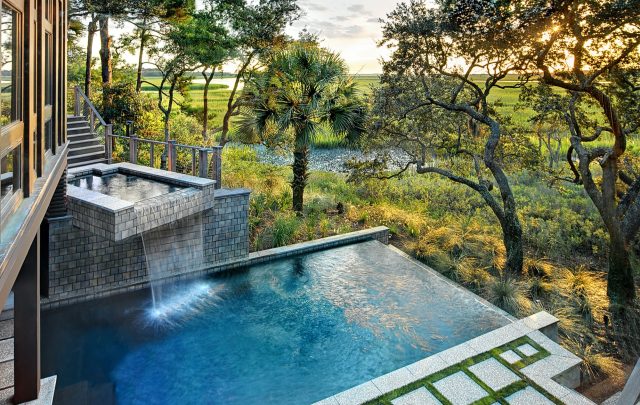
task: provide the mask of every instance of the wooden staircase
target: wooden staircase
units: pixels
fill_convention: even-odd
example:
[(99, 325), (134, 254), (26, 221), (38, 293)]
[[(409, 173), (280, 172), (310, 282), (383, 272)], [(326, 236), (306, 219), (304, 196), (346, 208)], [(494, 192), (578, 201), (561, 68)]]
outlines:
[(93, 134), (88, 120), (83, 116), (67, 116), (67, 133), (69, 144), (68, 167), (70, 168), (98, 163), (105, 163), (106, 161), (104, 144)]

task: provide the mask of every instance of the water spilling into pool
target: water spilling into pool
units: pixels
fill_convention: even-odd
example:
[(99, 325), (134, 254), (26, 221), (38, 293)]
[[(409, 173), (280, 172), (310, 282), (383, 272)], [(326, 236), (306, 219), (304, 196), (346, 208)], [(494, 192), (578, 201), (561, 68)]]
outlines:
[[(255, 266), (230, 274), (221, 274), (172, 286), (177, 302), (163, 301), (171, 308), (184, 308), (172, 314), (174, 328), (149, 327), (150, 291), (144, 290), (44, 312), (42, 316), (42, 347), (43, 376), (58, 374), (56, 401), (62, 404), (88, 403), (111, 404), (302, 404), (314, 402), (509, 323), (506, 317), (468, 293), (377, 242), (366, 242)], [(162, 307), (157, 307), (159, 316), (165, 317)]]
[(208, 297), (215, 295), (217, 289), (208, 287), (205, 283), (197, 284), (187, 292), (175, 287), (175, 283), (166, 283), (167, 278), (181, 275), (175, 269), (184, 267), (184, 263), (189, 263), (189, 270), (196, 270), (204, 264), (204, 253), (202, 227), (202, 215), (199, 213), (143, 233), (142, 238), (147, 267), (147, 274), (149, 279), (152, 299), (149, 315), (156, 323), (160, 323), (164, 320), (169, 323), (173, 322), (173, 313), (183, 314), (191, 309), (196, 310), (199, 302), (206, 301)]

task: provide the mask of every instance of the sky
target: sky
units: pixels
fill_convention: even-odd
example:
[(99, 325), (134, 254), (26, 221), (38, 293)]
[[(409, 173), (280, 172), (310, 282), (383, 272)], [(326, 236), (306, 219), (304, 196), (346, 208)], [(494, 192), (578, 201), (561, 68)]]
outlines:
[[(305, 28), (320, 37), (322, 46), (338, 53), (347, 63), (352, 74), (372, 74), (381, 73), (380, 58), (387, 58), (389, 53), (386, 48), (377, 46), (378, 41), (382, 38), (382, 25), (379, 20), (385, 18), (401, 0), (299, 0), (298, 3), (303, 11), (303, 16), (292, 25), (286, 29), (287, 34), (295, 38)], [(113, 26), (110, 33), (117, 38), (123, 31), (127, 31), (131, 27), (121, 27)], [(134, 55), (125, 54), (124, 58), (129, 63), (136, 63), (138, 58)], [(230, 64), (224, 67), (225, 72), (231, 72), (235, 70), (235, 64)], [(96, 34), (94, 49), (99, 49), (99, 38)]]
[(349, 66), (351, 73), (369, 74), (382, 72), (378, 59), (388, 57), (388, 51), (383, 47), (378, 47), (377, 43), (381, 38), (382, 25), (379, 20), (386, 17), (388, 13), (394, 9), (399, 0), (300, 0), (299, 4), (305, 15), (286, 30), (288, 34), (295, 36), (304, 28), (320, 36), (322, 45), (340, 54)]

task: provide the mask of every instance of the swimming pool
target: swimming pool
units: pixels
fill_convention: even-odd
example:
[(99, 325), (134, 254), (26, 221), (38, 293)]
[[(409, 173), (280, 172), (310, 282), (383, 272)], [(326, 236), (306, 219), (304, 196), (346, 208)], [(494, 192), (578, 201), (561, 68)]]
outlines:
[(58, 374), (56, 403), (183, 404), (206, 403), (243, 404), (301, 404), (314, 402), (453, 346), (510, 322), (501, 312), (485, 304), (472, 294), (454, 285), (375, 240), (285, 259), (231, 273), (219, 274), (174, 286), (173, 298), (167, 299), (162, 321), (155, 322), (150, 312), (151, 298), (149, 289), (46, 311), (42, 315), (42, 352), (43, 376)]

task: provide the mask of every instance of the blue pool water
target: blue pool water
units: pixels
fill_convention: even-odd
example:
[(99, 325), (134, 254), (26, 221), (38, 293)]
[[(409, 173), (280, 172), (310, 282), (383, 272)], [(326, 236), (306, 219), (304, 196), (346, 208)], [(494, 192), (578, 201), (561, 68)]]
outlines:
[(44, 312), (42, 316), (43, 376), (58, 374), (56, 403), (125, 404), (302, 404), (314, 402), (509, 323), (507, 318), (480, 302), (474, 295), (454, 287), (436, 275), (377, 242), (372, 241), (273, 262), (226, 274), (221, 274), (175, 286), (174, 297), (165, 302), (160, 319), (151, 310), (150, 291), (144, 290)]

